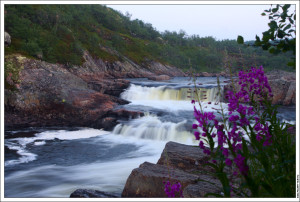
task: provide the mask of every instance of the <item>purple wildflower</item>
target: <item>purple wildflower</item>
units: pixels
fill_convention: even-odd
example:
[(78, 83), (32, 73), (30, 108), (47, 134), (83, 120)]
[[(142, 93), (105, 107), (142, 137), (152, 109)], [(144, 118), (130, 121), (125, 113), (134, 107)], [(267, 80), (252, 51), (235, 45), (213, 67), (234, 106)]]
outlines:
[(167, 196), (170, 197), (175, 197), (177, 192), (178, 194), (179, 192), (179, 196), (182, 197), (183, 197), (182, 191), (182, 187), (180, 183), (181, 182), (177, 182), (172, 185), (171, 185), (170, 181), (166, 181), (168, 182), (163, 182), (165, 186), (165, 189), (164, 190)]

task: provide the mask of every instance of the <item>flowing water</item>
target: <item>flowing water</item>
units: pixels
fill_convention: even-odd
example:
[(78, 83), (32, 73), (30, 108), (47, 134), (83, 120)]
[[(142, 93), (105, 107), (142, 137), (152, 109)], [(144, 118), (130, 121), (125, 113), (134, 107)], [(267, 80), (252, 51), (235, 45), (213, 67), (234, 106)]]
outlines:
[[(156, 82), (145, 79), (130, 79), (131, 83), (130, 87), (120, 96), (132, 103), (119, 107), (124, 109), (143, 111), (145, 115), (139, 118), (121, 122), (111, 131), (106, 131), (88, 128), (30, 128), (18, 131), (5, 131), (5, 169), (4, 192), (5, 197), (23, 198), (28, 197), (68, 197), (77, 188), (94, 189), (110, 192), (120, 196), (127, 178), (133, 169), (146, 161), (156, 164), (167, 141), (172, 141), (192, 145), (196, 145), (192, 132), (193, 114), (193, 106), (190, 101), (195, 95), (192, 82), (187, 78), (175, 78), (166, 82)], [(215, 77), (197, 78), (196, 85), (205, 111), (215, 111), (215, 108), (219, 107), (220, 99), (223, 95), (219, 93)], [(279, 113), (281, 120), (295, 123), (295, 107), (281, 107)], [(225, 84), (225, 78), (221, 78), (221, 85)]]

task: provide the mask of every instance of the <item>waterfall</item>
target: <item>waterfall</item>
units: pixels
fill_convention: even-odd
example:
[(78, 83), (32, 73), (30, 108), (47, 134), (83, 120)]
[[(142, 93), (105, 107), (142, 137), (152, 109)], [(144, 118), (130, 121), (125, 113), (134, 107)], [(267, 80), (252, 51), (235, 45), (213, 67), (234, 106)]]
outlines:
[(188, 143), (192, 142), (193, 136), (191, 133), (186, 130), (185, 125), (187, 121), (186, 120), (178, 123), (176, 123), (165, 121), (161, 121), (157, 116), (153, 115), (146, 114), (145, 116), (138, 119), (131, 120), (131, 121), (125, 124), (118, 124), (114, 129), (112, 133), (124, 136), (133, 137), (140, 139), (147, 139), (161, 141), (174, 141), (184, 143)]
[[(131, 85), (126, 91), (121, 94), (121, 98), (131, 101), (140, 100), (161, 100), (161, 101), (165, 100), (184, 101), (188, 101), (193, 99), (197, 99), (196, 93), (194, 88), (167, 88), (166, 86), (154, 87), (138, 86), (140, 85), (131, 84)], [(212, 88), (197, 88), (197, 93), (201, 101), (214, 102), (219, 102), (222, 95), (220, 97), (218, 94), (218, 89), (219, 88), (216, 87)], [(221, 87), (221, 94), (223, 91), (223, 87)]]

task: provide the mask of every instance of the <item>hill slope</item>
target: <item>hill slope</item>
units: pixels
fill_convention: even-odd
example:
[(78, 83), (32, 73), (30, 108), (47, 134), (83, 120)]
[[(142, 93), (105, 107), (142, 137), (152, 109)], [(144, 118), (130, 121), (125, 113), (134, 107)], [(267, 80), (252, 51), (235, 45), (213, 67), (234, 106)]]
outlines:
[(263, 51), (259, 48), (249, 47), (239, 45), (233, 40), (216, 41), (213, 37), (188, 36), (183, 32), (174, 32), (166, 31), (163, 33), (158, 32), (151, 24), (138, 20), (131, 20), (129, 15), (124, 15), (114, 10), (104, 6), (98, 5), (5, 5), (5, 30), (11, 35), (12, 39), (11, 46), (5, 48), (5, 54), (18, 53), (40, 59), (52, 63), (57, 63), (64, 64), (69, 67), (76, 65), (82, 65), (84, 62), (83, 56), (86, 51), (95, 59), (99, 58), (110, 63), (118, 61), (123, 62), (125, 57), (126, 58), (141, 66), (151, 61), (155, 61), (187, 70), (192, 67), (198, 71), (217, 72), (221, 71), (224, 64), (229, 61), (231, 66), (236, 69), (242, 66), (262, 65), (267, 69), (289, 69), (286, 64), (290, 57), (289, 53), (275, 56)]

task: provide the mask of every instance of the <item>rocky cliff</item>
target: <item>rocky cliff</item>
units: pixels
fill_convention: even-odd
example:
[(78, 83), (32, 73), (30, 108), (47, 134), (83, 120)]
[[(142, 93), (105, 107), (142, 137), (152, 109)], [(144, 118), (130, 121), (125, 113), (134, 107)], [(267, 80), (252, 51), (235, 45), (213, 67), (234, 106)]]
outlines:
[(129, 82), (123, 78), (129, 77), (133, 78), (140, 77), (156, 78), (162, 75), (169, 76), (182, 76), (185, 74), (176, 68), (151, 61), (143, 66), (140, 66), (127, 59), (110, 63), (99, 59), (94, 59), (88, 52), (84, 52), (84, 62), (82, 66), (74, 66), (70, 68), (65, 65), (57, 64), (51, 64), (43, 61), (25, 57), (21, 55), (9, 55), (5, 57), (5, 64), (10, 68), (6, 68), (5, 109), (5, 128), (16, 127), (43, 126), (86, 126), (100, 128), (111, 129), (116, 123), (117, 119), (141, 116), (141, 113), (113, 109), (120, 104), (127, 104), (128, 102), (119, 98), (120, 93), (129, 86)]

